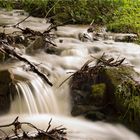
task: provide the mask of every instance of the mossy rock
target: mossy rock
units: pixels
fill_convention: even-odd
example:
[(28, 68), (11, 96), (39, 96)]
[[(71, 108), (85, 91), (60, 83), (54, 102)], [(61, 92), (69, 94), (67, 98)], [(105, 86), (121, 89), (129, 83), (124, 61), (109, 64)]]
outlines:
[(120, 85), (119, 84), (118, 88), (115, 93), (116, 102), (116, 106), (119, 111), (118, 120), (122, 123), (126, 125), (132, 129), (138, 132), (139, 132), (140, 128), (139, 122), (140, 118), (140, 85), (138, 85), (135, 81), (128, 79), (130, 80), (124, 81), (125, 82)]
[(120, 84), (124, 82), (124, 81), (130, 79), (131, 81), (131, 77), (137, 77), (140, 75), (136, 72), (135, 72), (133, 68), (129, 66), (120, 66), (118, 67), (108, 67), (104, 68), (99, 72), (97, 80), (98, 83), (104, 83), (106, 85), (106, 89), (104, 98), (105, 102), (115, 103), (115, 96), (114, 96), (117, 89)]
[[(140, 83), (134, 79), (139, 77), (140, 77), (140, 76), (132, 67), (128, 66), (120, 65), (122, 66), (114, 67), (110, 67), (106, 66), (99, 70), (99, 71), (91, 83), (91, 79), (89, 80), (89, 84), (86, 80), (86, 76), (85, 79), (86, 82), (84, 83), (84, 79), (76, 81), (73, 85), (79, 84), (76, 87), (79, 92), (73, 92), (75, 87), (75, 85), (71, 89), (72, 96), (72, 100), (79, 99), (79, 93), (81, 93), (80, 99), (76, 102), (72, 102), (72, 115), (76, 116), (77, 115), (83, 115), (87, 118), (94, 120), (102, 119), (111, 122), (123, 123), (131, 129), (137, 132), (140, 132), (139, 119), (140, 121)], [(86, 88), (87, 90), (80, 88), (85, 86), (86, 85), (90, 85), (90, 88)], [(80, 103), (80, 106), (77, 104)]]
[[(101, 90), (100, 88), (99, 93), (98, 92), (94, 90), (92, 90), (92, 95), (93, 93), (95, 97), (97, 93), (101, 96), (103, 94), (103, 96), (99, 98), (102, 99), (103, 105), (104, 106), (108, 105), (107, 106), (104, 111), (103, 111), (107, 118), (111, 118), (107, 121), (112, 121), (112, 120), (116, 122), (120, 122), (124, 124), (134, 131), (140, 130), (139, 124), (138, 120), (140, 119), (140, 85), (135, 79), (135, 77), (139, 77), (140, 75), (136, 72), (135, 72), (133, 68), (129, 66), (121, 66), (117, 67), (108, 67), (104, 68), (99, 72), (97, 81), (105, 84), (106, 85), (105, 92), (104, 90), (102, 94), (101, 92), (100, 94)], [(99, 84), (100, 86), (98, 87), (102, 87), (101, 85)]]
[(35, 40), (34, 41), (30, 41), (30, 43), (26, 50), (26, 53), (30, 54), (35, 53), (40, 50), (44, 49), (45, 47), (46, 42), (44, 38), (42, 37), (35, 37)]
[(93, 95), (91, 95), (94, 101), (94, 105), (98, 105), (97, 106), (102, 104), (104, 99), (104, 94), (106, 89), (106, 85), (103, 83), (99, 83), (101, 84), (94, 84), (91, 86), (92, 94)]

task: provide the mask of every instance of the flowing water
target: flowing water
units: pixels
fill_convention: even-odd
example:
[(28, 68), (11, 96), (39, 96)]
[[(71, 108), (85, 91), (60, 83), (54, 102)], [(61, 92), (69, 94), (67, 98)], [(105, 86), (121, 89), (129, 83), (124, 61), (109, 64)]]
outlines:
[[(7, 124), (11, 122), (18, 116), (20, 117), (19, 120), (33, 123), (38, 127), (43, 129), (47, 128), (49, 120), (52, 118), (52, 126), (57, 126), (62, 125), (67, 128), (68, 135), (67, 135), (70, 140), (139, 140), (138, 136), (120, 124), (115, 124), (117, 125), (101, 122), (92, 122), (84, 119), (82, 116), (75, 118), (70, 115), (71, 106), (70, 101), (69, 88), (68, 81), (66, 82), (60, 87), (58, 86), (71, 74), (67, 74), (67, 72), (73, 72), (79, 69), (87, 60), (91, 59), (91, 55), (95, 57), (99, 57), (105, 52), (108, 56), (112, 56), (116, 58), (126, 58), (125, 63), (132, 65), (136, 71), (140, 72), (140, 46), (135, 44), (131, 43), (114, 42), (113, 40), (103, 40), (91, 42), (81, 42), (78, 38), (78, 33), (86, 31), (86, 26), (78, 26), (66, 25), (68, 26), (59, 27), (56, 33), (59, 37), (53, 41), (57, 44), (57, 48), (61, 50), (60, 55), (56, 55), (48, 54), (40, 50), (39, 52), (32, 55), (23, 54), (23, 56), (32, 62), (39, 64), (40, 69), (47, 75), (54, 86), (52, 88), (44, 82), (40, 77), (35, 74), (31, 72), (26, 72), (23, 68), (24, 64), (20, 62), (12, 63), (0, 64), (0, 67), (7, 68), (11, 69), (14, 74), (16, 81), (16, 87), (18, 92), (16, 98), (12, 102), (12, 104), (9, 113), (5, 114), (0, 117), (0, 124)], [(0, 11), (0, 17), (1, 21), (0, 24), (8, 24), (15, 23), (26, 17), (19, 12), (9, 12)], [(37, 30), (44, 30), (48, 27), (43, 19), (35, 18), (31, 17), (25, 22), (20, 25), (23, 26), (27, 26)], [(10, 32), (13, 30), (8, 28), (6, 31)], [(63, 39), (63, 42), (59, 41)], [(2, 135), (0, 132), (0, 136)]]

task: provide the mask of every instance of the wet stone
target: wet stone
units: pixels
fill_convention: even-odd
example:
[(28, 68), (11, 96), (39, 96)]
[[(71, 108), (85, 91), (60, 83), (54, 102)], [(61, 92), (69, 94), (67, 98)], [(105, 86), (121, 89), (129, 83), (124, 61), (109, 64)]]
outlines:
[(13, 82), (14, 78), (13, 74), (8, 70), (2, 70), (4, 71), (0, 71), (0, 114), (2, 114), (8, 112), (10, 108), (11, 102), (11, 98), (14, 98), (14, 96), (16, 93), (17, 92), (15, 86)]

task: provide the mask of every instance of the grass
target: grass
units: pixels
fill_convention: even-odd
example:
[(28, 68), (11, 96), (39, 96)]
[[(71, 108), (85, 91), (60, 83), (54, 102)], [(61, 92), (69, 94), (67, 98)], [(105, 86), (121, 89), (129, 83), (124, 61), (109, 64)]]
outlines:
[[(0, 7), (3, 7), (9, 10), (13, 8), (21, 8), (32, 14), (34, 16), (45, 17), (47, 13), (47, 17), (50, 17), (58, 21), (65, 22), (65, 21), (69, 21), (69, 23), (82, 24), (89, 24), (94, 18), (94, 23), (97, 24), (102, 25), (106, 25), (109, 31), (117, 32), (130, 33), (136, 33), (140, 38), (140, 0), (18, 0), (18, 5), (16, 0), (0, 0)], [(48, 13), (49, 9), (51, 11)]]

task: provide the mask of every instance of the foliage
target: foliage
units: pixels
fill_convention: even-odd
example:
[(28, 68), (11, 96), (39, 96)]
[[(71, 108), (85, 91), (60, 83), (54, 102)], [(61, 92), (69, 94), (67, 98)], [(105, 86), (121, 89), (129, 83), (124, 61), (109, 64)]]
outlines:
[(115, 10), (113, 20), (109, 23), (108, 28), (109, 30), (117, 32), (121, 32), (134, 33), (138, 33), (136, 34), (140, 35), (140, 1), (138, 0), (134, 1), (132, 0), (130, 1), (126, 0), (121, 4), (123, 5), (120, 5), (118, 9)]
[(6, 8), (8, 10), (12, 10), (13, 6), (12, 0), (7, 1), (9, 0), (0, 0), (0, 7)]
[(49, 10), (50, 10), (49, 14), (47, 16), (62, 22), (69, 21), (69, 23), (76, 23), (89, 24), (93, 19), (95, 23), (101, 25), (107, 25), (107, 29), (110, 31), (119, 32), (130, 33), (137, 33), (140, 37), (140, 0), (13, 0), (0, 0), (0, 7), (3, 7), (8, 9), (9, 10), (13, 8), (17, 8), (17, 6), (18, 5), (14, 4), (18, 2), (19, 7), (21, 7), (34, 16), (45, 17)]

